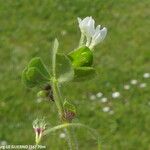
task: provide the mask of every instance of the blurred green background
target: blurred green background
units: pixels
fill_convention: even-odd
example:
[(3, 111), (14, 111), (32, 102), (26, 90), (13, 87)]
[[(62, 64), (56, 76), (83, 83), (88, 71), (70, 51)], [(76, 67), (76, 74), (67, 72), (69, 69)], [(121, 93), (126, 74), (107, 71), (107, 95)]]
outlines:
[[(86, 124), (97, 130), (101, 137), (102, 149), (105, 150), (146, 150), (150, 149), (150, 130), (149, 126), (150, 122), (150, 82), (149, 78), (143, 78), (143, 74), (150, 71), (150, 53), (149, 48), (150, 44), (149, 40), (150, 30), (149, 31), (150, 23), (150, 0), (92, 0), (54, 0), (0, 0), (0, 144), (34, 144), (34, 132), (32, 128), (32, 121), (38, 117), (46, 116), (46, 121), (49, 122), (49, 126), (54, 126), (58, 123), (57, 114), (54, 103), (43, 101), (37, 101), (36, 94), (37, 90), (30, 90), (25, 88), (21, 81), (21, 75), (22, 71), (32, 57), (36, 56), (40, 56), (48, 66), (50, 63), (50, 53), (53, 41), (56, 36), (60, 43), (60, 51), (67, 53), (76, 48), (80, 37), (80, 33), (77, 21), (77, 17), (93, 16), (97, 24), (108, 27), (108, 34), (103, 43), (96, 47), (94, 54), (95, 65), (99, 75), (94, 79), (86, 82), (65, 84), (63, 87), (63, 94), (76, 105), (78, 114), (76, 121)], [(47, 149), (58, 150), (64, 150), (68, 149), (65, 139), (59, 137), (63, 130), (48, 136), (43, 139), (42, 144), (47, 146)], [(90, 133), (83, 129), (75, 130), (79, 145), (79, 150), (95, 150), (97, 145), (95, 141), (91, 137)], [(104, 103), (100, 98), (93, 98), (97, 92), (103, 92), (103, 97), (107, 97), (108, 101)], [(114, 91), (120, 92), (120, 96), (115, 99), (111, 96)], [(130, 80), (137, 80), (137, 85), (131, 85)], [(105, 112), (104, 107), (109, 107), (112, 111)], [(126, 84), (130, 86), (130, 90), (125, 90), (124, 87)], [(143, 89), (140, 83), (145, 83)]]

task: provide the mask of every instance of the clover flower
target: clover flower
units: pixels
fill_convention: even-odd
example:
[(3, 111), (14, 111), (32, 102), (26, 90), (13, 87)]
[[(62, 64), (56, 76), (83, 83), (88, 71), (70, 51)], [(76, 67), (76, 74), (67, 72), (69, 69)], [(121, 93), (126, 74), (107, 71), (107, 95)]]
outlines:
[(93, 47), (95, 46), (101, 42), (102, 41), (103, 41), (106, 36), (107, 32), (107, 28), (105, 27), (101, 29), (101, 27), (99, 24), (95, 29), (95, 22), (93, 18), (91, 17), (87, 17), (82, 20), (81, 18), (78, 18), (79, 27), (81, 31), (81, 35), (85, 35), (80, 37), (82, 37), (81, 41), (82, 40), (81, 44), (82, 43), (84, 42), (84, 36), (86, 36), (86, 40), (87, 40), (85, 45), (91, 49), (95, 48)]
[(35, 132), (35, 140), (36, 144), (40, 144), (38, 143), (40, 142), (43, 135), (43, 131), (44, 132), (46, 128), (46, 124), (44, 119), (35, 119), (37, 120), (33, 121), (33, 128)]

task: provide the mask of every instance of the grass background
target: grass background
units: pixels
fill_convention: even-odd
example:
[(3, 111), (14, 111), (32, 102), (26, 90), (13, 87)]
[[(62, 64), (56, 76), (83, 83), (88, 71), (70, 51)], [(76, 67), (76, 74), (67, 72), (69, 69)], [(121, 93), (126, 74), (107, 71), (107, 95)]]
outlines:
[[(143, 79), (143, 73), (150, 72), (150, 53), (149, 49), (150, 21), (149, 17), (150, 13), (149, 9), (150, 5), (150, 0), (94, 0), (67, 0), (63, 1), (59, 0), (0, 0), (0, 141), (7, 141), (8, 144), (34, 144), (34, 133), (32, 127), (32, 121), (38, 116), (47, 116), (46, 120), (49, 122), (50, 126), (55, 126), (58, 122), (54, 103), (44, 102), (36, 103), (36, 90), (29, 90), (24, 87), (21, 82), (21, 73), (24, 68), (32, 57), (37, 56), (41, 56), (46, 64), (49, 65), (50, 59), (50, 52), (54, 38), (57, 37), (60, 43), (60, 51), (67, 53), (76, 47), (78, 43), (80, 35), (76, 18), (79, 17), (93, 16), (96, 22), (108, 28), (108, 35), (104, 42), (96, 48), (94, 53), (95, 61), (95, 65), (99, 74), (96, 78), (90, 81), (79, 83), (66, 84), (63, 88), (64, 95), (76, 105), (78, 114), (76, 121), (86, 124), (98, 131), (101, 136), (102, 149), (107, 150), (146, 150), (150, 149), (150, 130), (149, 126), (150, 122), (150, 105), (148, 105), (150, 101), (149, 92), (150, 94), (149, 79)], [(96, 150), (96, 142), (92, 139), (90, 134), (83, 129), (76, 130), (76, 133), (78, 138), (80, 150)], [(58, 150), (66, 150), (67, 146), (64, 139), (59, 139), (59, 132), (43, 138), (42, 144), (47, 145), (47, 149)], [(138, 88), (138, 86), (134, 86), (128, 91), (123, 90), (123, 85), (129, 83), (131, 79), (136, 79), (140, 82), (147, 82), (147, 87), (143, 89)], [(91, 101), (89, 97), (90, 93), (95, 94), (100, 91), (109, 99), (109, 103), (103, 104), (98, 100)], [(121, 97), (113, 101), (110, 94), (115, 91), (121, 92)], [(110, 106), (114, 113), (113, 115), (103, 112), (102, 108), (106, 105)]]

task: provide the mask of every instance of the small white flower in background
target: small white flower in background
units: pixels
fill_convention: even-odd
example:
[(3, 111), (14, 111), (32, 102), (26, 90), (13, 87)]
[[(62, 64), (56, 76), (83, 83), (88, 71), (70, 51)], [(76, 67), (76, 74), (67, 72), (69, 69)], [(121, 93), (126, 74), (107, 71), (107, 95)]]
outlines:
[(95, 95), (99, 98), (103, 96), (103, 93), (99, 92)]
[(101, 102), (104, 103), (106, 103), (108, 99), (106, 97), (102, 97), (104, 98), (101, 98)]
[[(102, 41), (103, 41), (106, 36), (107, 32), (107, 28), (105, 27), (101, 29), (101, 27), (99, 24), (95, 29), (95, 23), (94, 19), (90, 16), (91, 17), (87, 17), (82, 20), (81, 18), (78, 18), (79, 27), (81, 31), (81, 32), (85, 37), (86, 35), (86, 41), (87, 39), (86, 46), (87, 46), (91, 49), (95, 48), (93, 47), (95, 46), (101, 42)], [(84, 41), (84, 38), (81, 40)], [(81, 43), (83, 43), (82, 41)]]
[(66, 137), (66, 134), (64, 133), (60, 133), (59, 137), (63, 139), (64, 138)]
[(110, 111), (110, 107), (107, 106), (103, 108), (103, 112), (109, 112)]
[(96, 96), (95, 95), (91, 95), (90, 98), (90, 100), (95, 100), (96, 98)]
[(144, 88), (148, 85), (146, 83), (142, 83), (138, 86), (141, 88)]
[(119, 92), (115, 92), (113, 93), (112, 94), (112, 98), (116, 98), (120, 97), (120, 93)]
[(133, 81), (132, 79), (130, 83), (133, 85), (135, 85), (139, 82), (137, 80), (133, 79)]
[(40, 142), (43, 135), (43, 131), (44, 132), (46, 128), (46, 124), (44, 118), (42, 119), (37, 119), (33, 121), (33, 128), (35, 132), (35, 140), (36, 144), (40, 144), (38, 143)]
[(112, 110), (108, 112), (110, 113), (108, 114), (113, 115), (114, 113), (114, 111)]
[(143, 76), (145, 78), (150, 78), (150, 73), (144, 73)]
[(62, 30), (61, 33), (62, 36), (65, 36), (67, 34), (66, 30)]
[(42, 98), (37, 98), (36, 102), (39, 103), (43, 102), (42, 101)]
[(0, 145), (4, 146), (7, 145), (7, 141), (0, 141)]
[(130, 85), (124, 85), (124, 89), (127, 90), (131, 89), (130, 88)]

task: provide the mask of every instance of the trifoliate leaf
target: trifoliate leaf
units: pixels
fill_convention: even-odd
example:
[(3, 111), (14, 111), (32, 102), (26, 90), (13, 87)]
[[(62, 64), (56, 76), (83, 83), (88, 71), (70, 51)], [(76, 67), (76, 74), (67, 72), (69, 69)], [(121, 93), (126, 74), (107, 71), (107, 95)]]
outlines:
[(63, 54), (57, 53), (56, 56), (56, 69), (55, 67), (56, 71), (56, 78), (60, 83), (70, 81), (73, 79), (74, 75), (74, 70), (73, 70), (71, 62), (68, 57)]
[(46, 78), (50, 78), (50, 74), (48, 73), (47, 69), (43, 63), (40, 57), (34, 57), (36, 58), (32, 58), (28, 65), (28, 68), (33, 67), (37, 68)]
[(80, 81), (89, 80), (94, 78), (96, 74), (96, 70), (92, 67), (76, 67), (78, 68), (74, 68), (75, 75), (74, 76), (74, 81)]
[(29, 67), (31, 68), (27, 68), (23, 71), (22, 76), (22, 78), (24, 82), (26, 85), (26, 86), (31, 87), (40, 86), (45, 84), (49, 82), (49, 79), (44, 76), (38, 69), (34, 67)]
[(34, 87), (36, 84), (33, 82), (27, 79), (26, 73), (28, 69), (29, 68), (25, 68), (22, 73), (22, 80), (24, 84), (28, 87)]
[(93, 63), (93, 54), (92, 52), (88, 47), (84, 46), (82, 47), (81, 47), (75, 50), (68, 54), (68, 56), (70, 59), (72, 63), (73, 67), (81, 67), (85, 66), (90, 67)]

